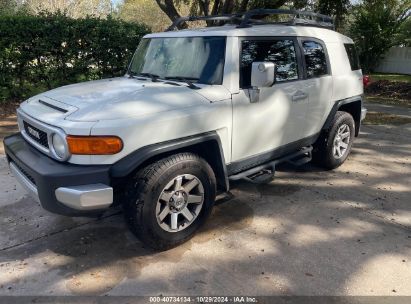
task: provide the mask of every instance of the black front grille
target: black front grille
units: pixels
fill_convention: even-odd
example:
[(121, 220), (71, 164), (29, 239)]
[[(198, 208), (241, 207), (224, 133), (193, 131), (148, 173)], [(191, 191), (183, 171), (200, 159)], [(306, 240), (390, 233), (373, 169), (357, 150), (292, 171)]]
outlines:
[(12, 163), (19, 169), (21, 173), (27, 177), (35, 186), (36, 184), (36, 183), (33, 177), (29, 174), (22, 168), (16, 163), (14, 162)]
[(44, 147), (48, 149), (49, 147), (47, 135), (47, 133), (31, 125), (25, 121), (23, 121), (24, 127), (25, 130), (27, 135), (32, 139)]

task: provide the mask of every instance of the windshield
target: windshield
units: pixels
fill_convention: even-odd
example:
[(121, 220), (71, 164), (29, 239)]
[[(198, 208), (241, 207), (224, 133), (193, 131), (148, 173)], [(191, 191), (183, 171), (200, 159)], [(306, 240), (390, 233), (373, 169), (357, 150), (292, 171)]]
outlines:
[(183, 78), (195, 82), (205, 84), (222, 84), (225, 50), (225, 37), (175, 37), (171, 38), (158, 38), (142, 39), (133, 57), (129, 71), (130, 74), (137, 74), (145, 73), (155, 75), (162, 79)]

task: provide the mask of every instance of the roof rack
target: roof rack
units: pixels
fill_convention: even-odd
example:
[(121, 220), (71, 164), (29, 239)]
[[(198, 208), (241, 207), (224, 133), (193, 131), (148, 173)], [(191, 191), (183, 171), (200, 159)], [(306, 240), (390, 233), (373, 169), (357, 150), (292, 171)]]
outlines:
[[(252, 10), (245, 13), (238, 28), (243, 28), (252, 26), (252, 24), (274, 24), (279, 23), (291, 25), (305, 25), (321, 27), (332, 29), (334, 29), (334, 20), (332, 17), (314, 12), (284, 9), (255, 9), (257, 10)], [(259, 20), (252, 19), (252, 17), (257, 16), (263, 16), (266, 15), (292, 15), (294, 16), (290, 21), (286, 22), (266, 22)]]
[[(334, 24), (334, 20), (332, 17), (314, 12), (284, 9), (256, 9), (243, 13), (225, 15), (195, 16), (181, 17), (175, 20), (172, 24), (166, 31), (171, 31), (176, 29), (183, 23), (189, 21), (199, 21), (201, 20), (206, 21), (210, 20), (215, 21), (225, 21), (232, 24), (237, 24), (237, 28), (242, 28), (251, 27), (254, 23), (255, 25), (270, 24), (301, 25), (321, 27), (335, 30)], [(268, 22), (252, 17), (260, 16), (264, 16), (266, 15), (291, 15), (294, 17), (287, 21)]]
[(241, 22), (241, 19), (244, 14), (240, 13), (236, 14), (219, 15), (203, 16), (191, 16), (181, 17), (175, 20), (170, 27), (167, 28), (166, 31), (171, 31), (178, 28), (178, 26), (185, 22), (190, 21), (198, 21), (202, 20), (207, 21), (211, 20), (212, 21), (224, 21), (234, 23), (232, 22), (237, 22), (237, 24)]

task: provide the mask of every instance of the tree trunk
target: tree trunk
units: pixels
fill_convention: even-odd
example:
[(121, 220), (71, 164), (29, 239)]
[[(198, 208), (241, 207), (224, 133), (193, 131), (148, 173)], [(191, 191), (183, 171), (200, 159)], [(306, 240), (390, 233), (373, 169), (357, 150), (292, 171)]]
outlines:
[(241, 13), (246, 11), (248, 6), (249, 0), (243, 0), (241, 3), (238, 11)]
[[(174, 4), (173, 0), (156, 0), (157, 3), (163, 12), (168, 16), (170, 20), (174, 21), (181, 17), (181, 16), (178, 12)], [(187, 24), (184, 22), (178, 26), (179, 29), (183, 29), (187, 28)]]

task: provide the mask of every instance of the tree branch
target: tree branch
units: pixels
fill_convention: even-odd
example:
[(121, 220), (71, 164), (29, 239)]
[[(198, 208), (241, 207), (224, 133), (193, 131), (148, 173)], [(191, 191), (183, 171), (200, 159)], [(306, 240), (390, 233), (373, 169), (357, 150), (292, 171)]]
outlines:
[(215, 0), (214, 3), (212, 10), (212, 13), (210, 14), (215, 15), (218, 13), (220, 4), (220, 0)]
[[(156, 1), (160, 8), (169, 18), (172, 22), (173, 22), (179, 18), (182, 16), (178, 13), (178, 12), (173, 2), (173, 0), (156, 0)], [(179, 29), (183, 29), (187, 28), (187, 24), (184, 22), (178, 26)]]
[(201, 9), (204, 15), (204, 16), (208, 16), (209, 14), (209, 0), (198, 0), (199, 2), (200, 9)]
[(239, 8), (239, 12), (245, 12), (247, 9), (248, 3), (249, 5), (249, 0), (243, 0), (241, 3)]
[(234, 8), (234, 0), (226, 0), (223, 5), (221, 14), (228, 14), (232, 13), (232, 12)]

